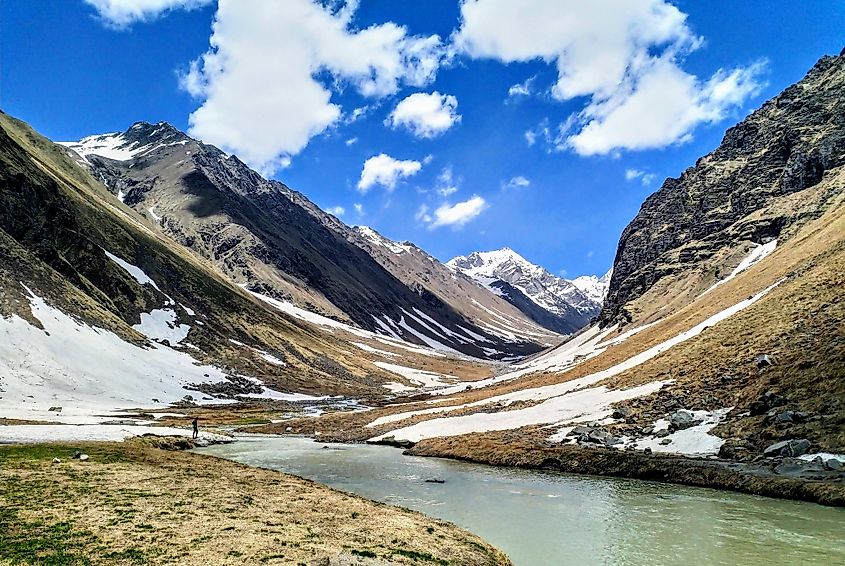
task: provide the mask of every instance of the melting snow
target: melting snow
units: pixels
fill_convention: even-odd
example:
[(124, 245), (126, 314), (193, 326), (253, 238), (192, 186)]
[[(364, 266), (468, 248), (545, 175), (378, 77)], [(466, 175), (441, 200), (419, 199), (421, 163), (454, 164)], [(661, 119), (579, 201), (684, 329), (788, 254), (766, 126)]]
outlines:
[[(16, 315), (0, 321), (0, 414), (11, 418), (73, 422), (97, 422), (103, 419), (92, 415), (107, 415), (114, 410), (150, 406), (155, 398), (161, 403), (173, 402), (192, 392), (186, 391), (183, 386), (189, 383), (216, 382), (224, 380), (227, 374), (215, 367), (199, 364), (188, 354), (160, 345), (148, 349), (126, 342), (112, 332), (82, 323), (53, 307), (27, 289), (33, 315), (42, 323), (43, 331)], [(61, 413), (47, 411), (52, 406), (62, 406)]]
[[(451, 411), (459, 409), (496, 403), (506, 406), (516, 401), (543, 401), (538, 404), (527, 408), (495, 413), (481, 413), (452, 417), (446, 416), (389, 432), (371, 440), (379, 440), (387, 436), (414, 441), (434, 436), (450, 436), (473, 432), (510, 429), (535, 424), (556, 424), (563, 426), (570, 423), (596, 419), (610, 414), (609, 404), (652, 393), (669, 382), (658, 381), (625, 390), (609, 390), (604, 387), (585, 388), (644, 363), (671, 348), (699, 334), (705, 329), (750, 306), (778, 285), (779, 281), (759, 293), (717, 313), (690, 329), (607, 369), (586, 376), (561, 383), (517, 391), (462, 405), (425, 409), (427, 413)], [(494, 380), (513, 379), (514, 374), (523, 374), (555, 366), (563, 356), (567, 359), (580, 349), (593, 348), (609, 331), (599, 332), (596, 327), (580, 335), (580, 340), (560, 351), (553, 351), (515, 372), (487, 380), (488, 384)], [(714, 442), (705, 435), (715, 424), (706, 423), (678, 439), (681, 449), (706, 449)], [(389, 416), (394, 420), (401, 420), (421, 413), (410, 412)], [(461, 383), (437, 392), (454, 392), (471, 384)]]
[(757, 244), (751, 251), (737, 266), (727, 277), (718, 281), (702, 293), (702, 295), (707, 293), (719, 286), (731, 280), (743, 272), (755, 265), (774, 251), (777, 245), (777, 239), (761, 245)]
[(446, 384), (441, 379), (451, 379), (441, 374), (416, 369), (390, 363), (377, 361), (372, 363), (383, 369), (401, 376), (414, 383), (427, 387), (438, 387)]
[(172, 345), (177, 344), (186, 338), (191, 328), (190, 325), (177, 323), (177, 313), (172, 309), (166, 308), (164, 309), (155, 309), (149, 313), (141, 313), (141, 323), (132, 326), (133, 328), (150, 338), (155, 340), (162, 341), (166, 340)]
[(136, 266), (129, 263), (106, 250), (103, 250), (107, 257), (126, 271), (141, 285), (147, 284), (151, 286), (161, 293), (163, 293), (154, 280), (147, 275), (143, 270)]

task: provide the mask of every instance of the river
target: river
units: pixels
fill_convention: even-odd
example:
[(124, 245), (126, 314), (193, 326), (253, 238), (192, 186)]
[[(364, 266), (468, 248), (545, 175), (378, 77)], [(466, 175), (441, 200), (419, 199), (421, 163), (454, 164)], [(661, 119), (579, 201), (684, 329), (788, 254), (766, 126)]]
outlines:
[[(804, 503), (706, 489), (624, 479), (583, 476), (483, 466), (441, 459), (403, 456), (398, 449), (382, 446), (360, 445), (327, 445), (296, 437), (248, 437), (231, 444), (208, 447), (198, 451), (227, 458), (246, 464), (284, 471), (372, 499), (416, 510), (451, 522), (473, 532), (507, 553), (516, 565), (613, 564), (648, 565), (679, 564), (714, 565), (811, 564), (845, 564), (845, 510)], [(425, 482), (434, 478), (445, 483)]]

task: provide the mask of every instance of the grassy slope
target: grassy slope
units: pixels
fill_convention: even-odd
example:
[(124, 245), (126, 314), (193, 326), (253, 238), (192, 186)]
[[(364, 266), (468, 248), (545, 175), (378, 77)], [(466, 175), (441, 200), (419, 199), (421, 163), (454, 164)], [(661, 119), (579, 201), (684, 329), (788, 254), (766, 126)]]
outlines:
[[(398, 564), (509, 564), (509, 559), (477, 537), (443, 521), (333, 490), (297, 477), (196, 454), (165, 451), (137, 440), (119, 444), (0, 446), (0, 564), (231, 564), (254, 563), (285, 564), (326, 564), (345, 558), (351, 561), (382, 558)], [(88, 463), (70, 459), (75, 449), (91, 455)], [(50, 463), (56, 455), (63, 460), (60, 464)]]

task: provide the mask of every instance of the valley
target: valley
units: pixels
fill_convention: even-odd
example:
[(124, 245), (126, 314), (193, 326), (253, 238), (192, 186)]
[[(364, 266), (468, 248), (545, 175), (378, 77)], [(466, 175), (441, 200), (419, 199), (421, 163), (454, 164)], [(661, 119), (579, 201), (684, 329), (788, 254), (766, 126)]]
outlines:
[[(505, 247), (441, 260), (409, 241), (393, 241), (367, 225), (347, 223), (275, 178), (267, 178), (240, 159), (165, 122), (135, 122), (125, 130), (54, 143), (14, 116), (0, 112), (0, 519), (0, 563), (30, 563), (48, 554), (99, 563), (203, 563), (209, 554), (272, 563), (340, 564), (542, 564), (561, 552), (587, 560), (612, 549), (606, 560), (661, 563), (637, 538), (642, 530), (689, 560), (704, 551), (713, 564), (741, 555), (741, 561), (836, 562), (845, 546), (839, 531), (845, 494), (845, 56), (824, 56), (797, 82), (728, 129), (719, 146), (649, 196), (621, 235), (613, 264), (604, 272), (567, 279)], [(576, 510), (591, 509), (585, 539), (554, 546), (528, 537), (538, 517), (556, 525), (555, 540), (571, 539), (578, 516), (556, 504), (559, 497)], [(662, 515), (715, 537), (736, 536), (736, 548), (689, 541), (687, 529), (669, 533), (652, 517)], [(719, 523), (738, 509), (772, 527), (742, 526), (727, 534)], [(516, 543), (506, 530), (508, 512), (489, 518), (499, 504), (517, 517), (512, 526), (529, 538)], [(624, 515), (634, 518), (604, 534), (599, 527)], [(803, 541), (784, 546), (774, 530)], [(213, 533), (195, 532), (204, 522), (215, 525)], [(486, 503), (464, 517), (475, 498)]]

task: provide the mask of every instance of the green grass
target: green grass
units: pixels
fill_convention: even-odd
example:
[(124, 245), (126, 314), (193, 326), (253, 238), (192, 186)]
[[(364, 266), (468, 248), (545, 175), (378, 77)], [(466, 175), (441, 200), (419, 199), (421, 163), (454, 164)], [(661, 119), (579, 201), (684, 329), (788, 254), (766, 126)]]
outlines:
[(80, 565), (90, 564), (87, 548), (99, 541), (91, 532), (75, 528), (71, 522), (47, 523), (43, 521), (25, 521), (18, 518), (18, 508), (9, 506), (0, 509), (0, 558), (12, 564), (33, 564), (49, 566)]

